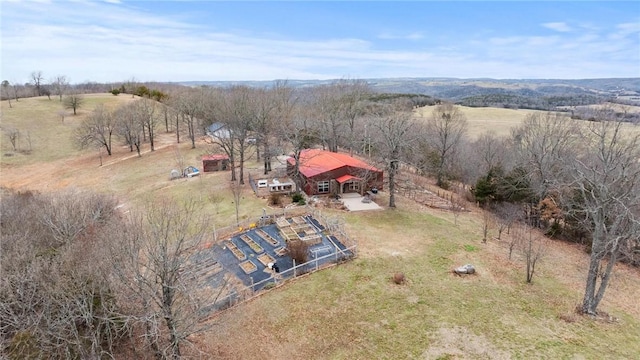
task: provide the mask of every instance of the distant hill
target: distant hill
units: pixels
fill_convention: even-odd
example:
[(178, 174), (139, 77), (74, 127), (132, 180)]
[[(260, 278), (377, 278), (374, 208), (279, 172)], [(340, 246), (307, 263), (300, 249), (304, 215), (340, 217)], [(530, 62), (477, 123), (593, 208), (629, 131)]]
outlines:
[[(487, 79), (429, 78), (382, 78), (378, 79), (365, 79), (374, 90), (381, 93), (405, 93), (426, 95), (436, 98), (450, 101), (467, 106), (483, 106), (538, 109), (548, 110), (563, 106), (574, 106), (594, 104), (609, 101), (636, 105), (640, 105), (640, 78), (571, 79)], [(245, 85), (255, 87), (268, 87), (273, 85), (275, 81), (194, 81), (180, 83), (189, 86), (220, 86)], [(286, 80), (290, 86), (301, 88), (330, 83), (334, 80)]]

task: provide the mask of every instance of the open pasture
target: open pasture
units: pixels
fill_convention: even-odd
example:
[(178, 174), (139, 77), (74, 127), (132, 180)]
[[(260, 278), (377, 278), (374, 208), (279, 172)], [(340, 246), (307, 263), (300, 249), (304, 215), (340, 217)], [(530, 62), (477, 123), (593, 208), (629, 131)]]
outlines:
[[(486, 133), (492, 133), (500, 137), (505, 137), (510, 135), (512, 129), (520, 126), (528, 115), (533, 114), (541, 114), (545, 113), (544, 111), (523, 109), (514, 109), (482, 107), (473, 107), (457, 106), (466, 117), (468, 122), (468, 129), (467, 134), (471, 139), (475, 139)], [(415, 118), (426, 120), (432, 115), (433, 107), (428, 106), (420, 108), (415, 111)], [(633, 134), (640, 133), (640, 126), (631, 124), (625, 124), (624, 127), (629, 133)], [(633, 112), (640, 111), (640, 107), (623, 107), (619, 106), (613, 108), (619, 110), (626, 109)], [(590, 123), (582, 120), (576, 120), (577, 124), (586, 125)]]

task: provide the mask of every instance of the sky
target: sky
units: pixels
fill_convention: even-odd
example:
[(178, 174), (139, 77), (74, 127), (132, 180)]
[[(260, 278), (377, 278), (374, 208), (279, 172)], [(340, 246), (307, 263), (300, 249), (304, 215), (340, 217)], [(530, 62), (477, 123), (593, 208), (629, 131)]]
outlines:
[(556, 1), (521, 2), (513, 1), (488, 2), (484, 1), (392, 1), (259, 1), (214, 1), (42, 0), (36, 1), (0, 0), (1, 77), (12, 82), (25, 83), (32, 71), (42, 71), (45, 79), (64, 74), (72, 83), (86, 82), (155, 81), (165, 82), (202, 81), (353, 79), (420, 77), (490, 78), (503, 79), (564, 79), (640, 77), (640, 2)]

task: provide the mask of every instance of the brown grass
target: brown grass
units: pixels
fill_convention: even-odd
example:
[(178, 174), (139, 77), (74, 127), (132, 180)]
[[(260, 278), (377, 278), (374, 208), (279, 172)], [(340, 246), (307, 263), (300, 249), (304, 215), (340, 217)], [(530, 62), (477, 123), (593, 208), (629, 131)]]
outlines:
[[(485, 133), (491, 132), (499, 136), (508, 136), (512, 128), (519, 126), (523, 121), (527, 115), (534, 113), (542, 113), (542, 111), (521, 109), (517, 110), (512, 109), (490, 108), (483, 108), (459, 106), (460, 109), (466, 117), (468, 121), (468, 135), (472, 138), (476, 138)], [(416, 110), (416, 117), (425, 119), (430, 117), (434, 107), (424, 107)]]
[[(548, 254), (539, 265), (533, 285), (525, 285), (523, 263), (517, 255), (509, 262), (505, 243), (492, 240), (482, 245), (482, 217), (479, 209), (467, 204), (471, 211), (462, 213), (455, 227), (452, 212), (423, 207), (399, 195), (398, 208), (375, 212), (355, 213), (326, 209), (325, 214), (345, 217), (347, 230), (359, 243), (359, 258), (351, 262), (304, 277), (230, 310), (213, 320), (218, 324), (210, 331), (193, 338), (206, 356), (224, 359), (305, 358), (362, 359), (385, 358), (602, 358), (603, 354), (611, 358), (634, 358), (640, 351), (640, 275), (638, 270), (619, 264), (601, 307), (619, 321), (608, 323), (571, 314), (581, 299), (588, 257), (579, 246), (556, 242), (551, 243)], [(176, 167), (175, 152), (176, 147), (188, 163), (199, 167), (199, 156), (208, 150), (201, 141), (195, 150), (186, 143), (175, 146), (172, 134), (161, 134), (155, 152), (145, 151), (141, 158), (120, 146), (100, 165), (97, 152), (69, 151), (58, 145), (66, 141), (64, 126), (59, 124), (47, 130), (58, 136), (32, 153), (2, 161), (1, 185), (23, 190), (51, 191), (66, 186), (76, 186), (114, 194), (126, 205), (133, 208), (150, 197), (167, 196), (179, 199), (190, 197), (202, 202), (204, 210), (219, 227), (235, 223), (235, 210), (228, 190), (229, 172), (209, 173), (190, 179), (169, 180), (169, 171)], [(267, 200), (255, 198), (247, 186), (241, 199), (240, 218), (259, 216)], [(461, 278), (451, 274), (451, 268), (471, 262), (477, 269), (477, 275)], [(26, 127), (47, 119), (47, 112), (24, 119), (13, 118), (14, 124)], [(404, 286), (396, 286), (388, 276), (400, 271), (409, 279)], [(220, 196), (217, 205), (209, 200), (211, 191)], [(495, 234), (495, 229), (491, 229), (490, 240)], [(40, 151), (51, 152), (46, 157)], [(259, 167), (254, 161), (249, 167)]]
[[(544, 111), (523, 109), (486, 108), (458, 106), (458, 107), (466, 117), (468, 122), (468, 136), (473, 139), (489, 132), (501, 137), (510, 135), (512, 129), (522, 124), (526, 117), (531, 114), (544, 113)], [(430, 117), (434, 107), (427, 106), (416, 110), (415, 115), (418, 119), (426, 120)], [(636, 112), (640, 111), (640, 107), (624, 106), (613, 104), (613, 108), (619, 111), (628, 110), (626, 111)], [(640, 133), (640, 126), (636, 126), (629, 124), (625, 124), (625, 127), (629, 132)], [(582, 121), (578, 121), (583, 124), (588, 124), (588, 122)], [(599, 107), (597, 104), (593, 107)]]

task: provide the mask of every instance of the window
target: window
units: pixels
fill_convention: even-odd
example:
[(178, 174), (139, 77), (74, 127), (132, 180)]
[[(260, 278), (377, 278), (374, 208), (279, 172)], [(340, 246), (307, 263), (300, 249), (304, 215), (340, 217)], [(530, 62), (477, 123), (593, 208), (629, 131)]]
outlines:
[(359, 182), (355, 181), (348, 183), (349, 187), (349, 191), (359, 191)]
[(317, 183), (318, 189), (318, 193), (328, 193), (329, 191), (329, 181), (321, 181)]

